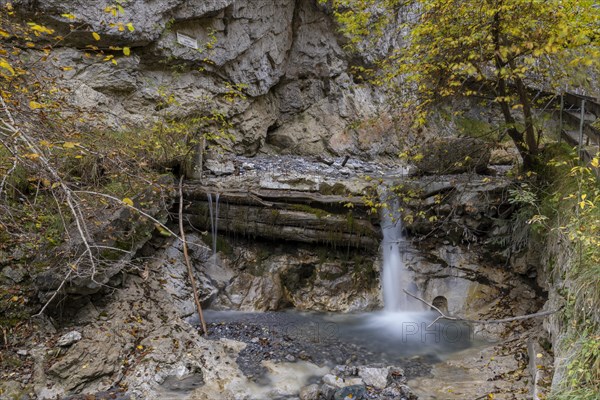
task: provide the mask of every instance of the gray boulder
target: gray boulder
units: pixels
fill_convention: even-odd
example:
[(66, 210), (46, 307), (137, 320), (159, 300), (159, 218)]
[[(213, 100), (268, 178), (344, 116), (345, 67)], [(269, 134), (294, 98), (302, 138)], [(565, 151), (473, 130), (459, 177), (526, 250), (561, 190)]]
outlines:
[(388, 385), (390, 369), (386, 367), (386, 368), (360, 367), (358, 374), (363, 380), (366, 385), (374, 387), (378, 389), (384, 389)]

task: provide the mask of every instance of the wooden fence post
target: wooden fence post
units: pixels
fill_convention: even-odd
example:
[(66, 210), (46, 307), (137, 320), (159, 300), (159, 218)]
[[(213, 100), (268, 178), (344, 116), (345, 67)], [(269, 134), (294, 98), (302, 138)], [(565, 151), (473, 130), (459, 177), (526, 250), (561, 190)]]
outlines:
[(564, 102), (564, 94), (561, 93), (560, 100), (560, 111), (559, 116), (560, 120), (559, 124), (559, 128), (558, 143), (560, 144), (562, 141), (563, 122)]
[(582, 157), (583, 135), (584, 126), (585, 122), (585, 106), (586, 100), (582, 98), (581, 103), (580, 125), (579, 130), (578, 149), (578, 153), (579, 157)]

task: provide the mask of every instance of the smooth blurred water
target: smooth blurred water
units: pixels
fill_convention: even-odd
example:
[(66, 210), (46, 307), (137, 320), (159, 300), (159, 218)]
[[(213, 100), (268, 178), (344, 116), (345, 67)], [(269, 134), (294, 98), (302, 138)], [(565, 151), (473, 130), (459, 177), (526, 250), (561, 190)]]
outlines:
[(378, 312), (354, 314), (303, 313), (294, 311), (253, 313), (208, 310), (205, 317), (209, 323), (233, 323), (253, 327), (259, 326), (262, 335), (275, 338), (283, 337), (303, 345), (307, 352), (312, 352), (321, 357), (320, 361), (326, 361), (327, 356), (322, 355), (323, 348), (330, 352), (332, 365), (340, 361), (335, 358), (343, 358), (345, 353), (352, 354), (366, 362), (386, 362), (393, 363), (414, 356), (430, 356), (438, 361), (445, 355), (467, 348), (471, 345), (471, 330), (469, 325), (461, 322), (440, 320), (430, 325), (437, 318), (437, 312)]
[(401, 214), (397, 197), (394, 193), (381, 189), (379, 195), (381, 200), (388, 206), (381, 209), (381, 224), (383, 236), (382, 247), (383, 256), (382, 287), (385, 311), (391, 312), (408, 311), (420, 311), (425, 309), (424, 305), (417, 300), (407, 295), (405, 290), (418, 296), (418, 291), (414, 281), (414, 274), (406, 267), (405, 260), (406, 242), (404, 237)]

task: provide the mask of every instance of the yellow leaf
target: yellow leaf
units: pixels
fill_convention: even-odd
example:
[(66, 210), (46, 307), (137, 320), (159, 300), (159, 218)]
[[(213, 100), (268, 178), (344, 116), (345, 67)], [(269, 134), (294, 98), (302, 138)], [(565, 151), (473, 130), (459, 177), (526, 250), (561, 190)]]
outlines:
[(125, 25), (127, 26), (127, 27), (130, 32), (133, 32), (135, 29), (132, 23), (131, 22)]
[(124, 201), (122, 202), (129, 206), (133, 206), (134, 203), (133, 202), (130, 198), (125, 198), (121, 201)]
[(64, 13), (66, 14), (61, 14), (62, 17), (72, 20), (73, 20), (77, 17), (75, 15), (68, 13)]
[(11, 301), (16, 302), (20, 299), (19, 298), (18, 296), (13, 296), (11, 299)]
[(72, 149), (76, 147), (79, 143), (71, 142), (64, 142), (63, 144), (63, 148), (68, 149)]
[(11, 65), (4, 59), (0, 58), (0, 67), (9, 71), (11, 75), (15, 75), (15, 72)]
[(63, 71), (70, 71), (74, 69), (74, 68), (69, 66), (66, 66), (61, 68)]
[(591, 164), (593, 167), (598, 168), (600, 167), (600, 158), (596, 157), (597, 158), (592, 159)]
[(170, 232), (166, 230), (159, 224), (155, 224), (156, 229), (159, 231), (160, 235), (167, 237), (169, 237), (171, 236)]
[(34, 161), (38, 159), (41, 156), (37, 153), (28, 153), (30, 154), (25, 154), (24, 157)]
[(99, 41), (101, 38), (99, 34), (95, 32), (93, 32), (92, 35), (95, 40)]
[(124, 47), (123, 50), (124, 55), (126, 56), (130, 56), (131, 52), (129, 47)]
[(117, 61), (114, 59), (112, 59), (111, 62), (115, 65), (117, 65)]
[(144, 347), (142, 345), (138, 345), (137, 348), (139, 350), (143, 350)]
[(40, 109), (44, 107), (45, 106), (35, 101), (31, 101), (29, 102), (29, 106), (32, 110), (39, 109)]
[(0, 36), (5, 37), (9, 37), (10, 35), (7, 31), (0, 29)]
[(53, 34), (54, 32), (54, 30), (38, 24), (32, 22), (28, 23), (28, 24), (37, 36), (40, 33)]

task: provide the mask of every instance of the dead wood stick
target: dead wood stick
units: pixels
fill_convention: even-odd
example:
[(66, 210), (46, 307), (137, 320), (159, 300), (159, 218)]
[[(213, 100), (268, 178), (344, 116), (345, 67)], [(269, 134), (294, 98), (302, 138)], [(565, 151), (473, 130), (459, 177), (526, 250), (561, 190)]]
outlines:
[(404, 289), (403, 291), (408, 295), (413, 298), (418, 300), (432, 308), (437, 311), (439, 315), (428, 327), (434, 324), (437, 320), (442, 319), (467, 322), (478, 324), (497, 324), (527, 319), (545, 316), (553, 314), (559, 310), (545, 311), (536, 313), (513, 317), (495, 320), (475, 320), (467, 319), (456, 317), (449, 316), (443, 313), (440, 309), (429, 303), (423, 299), (411, 293)]
[(184, 230), (183, 225), (183, 188), (182, 190), (183, 182), (183, 174), (180, 179), (179, 186), (179, 220), (180, 238), (182, 242), (184, 258), (186, 263), (187, 269), (188, 274), (193, 294), (196, 307), (202, 326), (204, 334), (207, 335), (208, 334), (206, 324), (203, 315), (202, 308), (200, 303), (196, 286), (196, 282), (194, 277), (192, 268), (188, 252), (188, 248)]
[(350, 157), (349, 155), (346, 155), (342, 163), (341, 162), (341, 167), (345, 167), (345, 166), (348, 161)]

